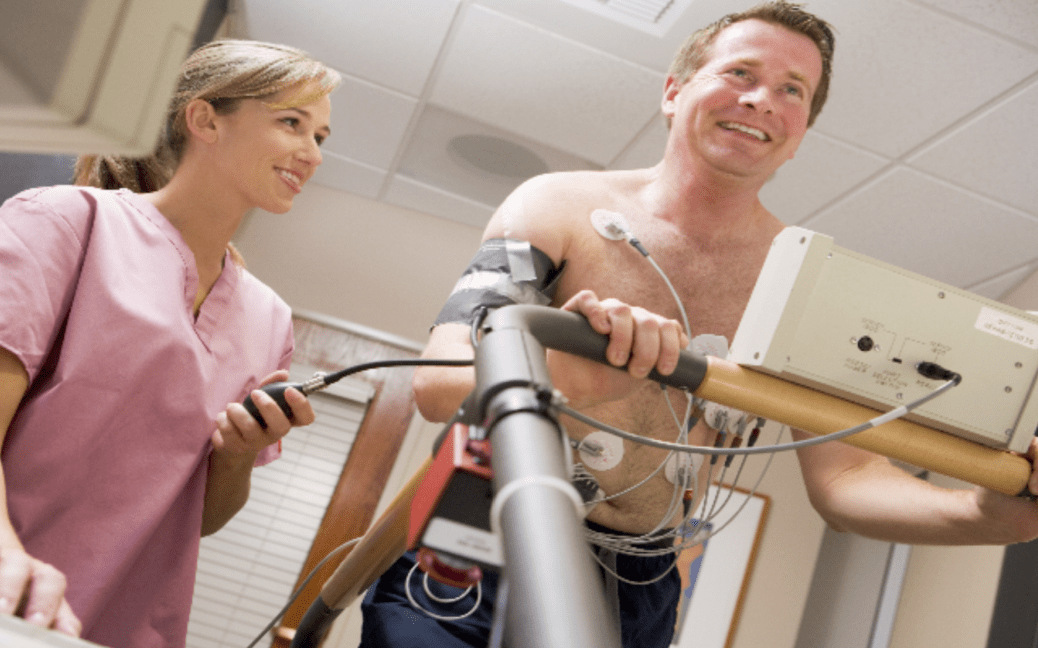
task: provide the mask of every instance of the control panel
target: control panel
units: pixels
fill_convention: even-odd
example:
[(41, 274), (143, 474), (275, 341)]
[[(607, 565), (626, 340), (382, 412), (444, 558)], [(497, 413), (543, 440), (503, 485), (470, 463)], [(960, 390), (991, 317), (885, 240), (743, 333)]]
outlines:
[(883, 411), (908, 404), (939, 387), (944, 381), (925, 377), (916, 369), (922, 363), (932, 363), (963, 376), (960, 385), (909, 413), (909, 420), (993, 447), (1023, 452), (1038, 428), (1038, 398), (1035, 393), (1038, 370), (1038, 317), (834, 245), (832, 238), (799, 227), (789, 227), (775, 239), (730, 349), (730, 361)]

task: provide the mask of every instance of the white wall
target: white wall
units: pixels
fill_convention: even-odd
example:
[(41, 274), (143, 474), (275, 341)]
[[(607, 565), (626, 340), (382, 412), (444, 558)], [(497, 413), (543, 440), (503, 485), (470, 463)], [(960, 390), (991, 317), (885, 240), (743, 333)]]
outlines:
[[(940, 646), (944, 648), (979, 648), (986, 645), (1005, 548), (989, 546), (967, 547), (915, 546), (912, 550), (890, 648), (918, 648), (922, 646)], [(966, 484), (943, 476), (931, 475), (929, 481), (937, 485), (952, 488), (967, 488)]]
[[(480, 229), (377, 202), (312, 183), (295, 200), (293, 210), (281, 216), (254, 210), (234, 240), (245, 258), (248, 269), (276, 290), (293, 308), (316, 312), (397, 335), (424, 344), (430, 327), (453, 286), (478, 247), (482, 233)], [(296, 236), (290, 238), (279, 235), (291, 227)]]

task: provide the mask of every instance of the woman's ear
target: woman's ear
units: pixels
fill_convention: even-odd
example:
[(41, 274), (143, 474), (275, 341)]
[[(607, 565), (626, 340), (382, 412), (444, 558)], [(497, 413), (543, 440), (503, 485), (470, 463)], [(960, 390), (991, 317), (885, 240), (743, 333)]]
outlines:
[(217, 138), (216, 119), (216, 111), (209, 102), (202, 99), (194, 99), (185, 107), (185, 122), (187, 129), (192, 136), (196, 137), (209, 144), (215, 143)]

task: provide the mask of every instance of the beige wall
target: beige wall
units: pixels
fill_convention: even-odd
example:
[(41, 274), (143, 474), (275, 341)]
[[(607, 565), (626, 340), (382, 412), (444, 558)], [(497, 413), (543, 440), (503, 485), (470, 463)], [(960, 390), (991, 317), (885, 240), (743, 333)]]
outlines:
[[(979, 648), (985, 646), (998, 585), (1004, 552), (1003, 547), (950, 547), (916, 546), (912, 551), (890, 648), (919, 648), (923, 646), (940, 646), (944, 648)], [(929, 481), (937, 485), (954, 488), (966, 488), (966, 484), (938, 475), (931, 475)]]
[[(257, 210), (252, 212), (234, 240), (251, 271), (277, 291), (295, 309), (311, 311), (377, 329), (424, 344), (429, 329), (449, 293), (479, 245), (482, 231), (476, 228), (373, 201), (313, 183), (297, 197), (292, 211), (280, 216)], [(279, 234), (289, 227), (298, 235), (288, 239)]]
[[(825, 526), (808, 502), (795, 454), (783, 453), (775, 456), (759, 491), (771, 497), (771, 508), (756, 563), (751, 578), (746, 601), (736, 633), (733, 648), (790, 648), (795, 644)], [(774, 424), (770, 424), (760, 443), (775, 441)], [(764, 457), (754, 457), (754, 463), (759, 465)], [(788, 442), (790, 438), (787, 432), (783, 438)], [(718, 539), (723, 541), (723, 532)]]

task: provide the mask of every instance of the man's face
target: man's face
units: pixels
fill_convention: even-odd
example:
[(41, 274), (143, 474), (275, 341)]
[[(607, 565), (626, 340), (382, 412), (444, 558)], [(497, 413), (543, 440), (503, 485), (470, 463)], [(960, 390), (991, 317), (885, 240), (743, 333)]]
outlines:
[(788, 159), (792, 158), (806, 131), (812, 97), (821, 77), (822, 67), (821, 55), (815, 43), (807, 36), (768, 22), (753, 19), (735, 23), (718, 34), (709, 51), (708, 60), (682, 86), (669, 77), (662, 105), (664, 114), (672, 119), (671, 146), (723, 173), (741, 177), (769, 176)]

